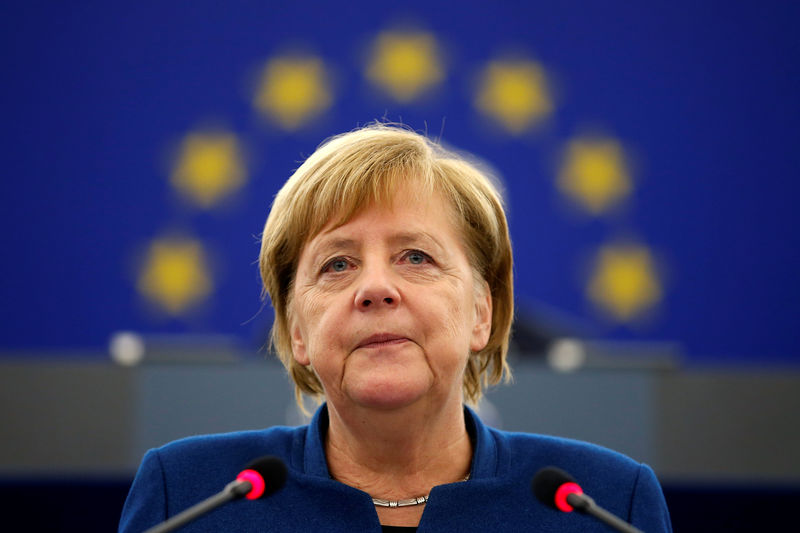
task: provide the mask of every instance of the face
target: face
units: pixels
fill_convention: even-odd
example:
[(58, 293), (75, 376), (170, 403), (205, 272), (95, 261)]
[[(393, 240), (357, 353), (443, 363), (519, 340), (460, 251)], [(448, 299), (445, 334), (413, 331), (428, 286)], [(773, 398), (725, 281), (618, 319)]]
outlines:
[(350, 405), (382, 409), (395, 409), (418, 402), (462, 401), (462, 376), (471, 349), (477, 351), (486, 346), (491, 328), (491, 296), (484, 280), (476, 281), (458, 227), (454, 224), (450, 206), (437, 195), (422, 200), (401, 192), (390, 207), (371, 205), (340, 228), (327, 227), (306, 244), (300, 256), (290, 306), (290, 327), (294, 357), (300, 364), (311, 365), (321, 381), (328, 401), (340, 408)]

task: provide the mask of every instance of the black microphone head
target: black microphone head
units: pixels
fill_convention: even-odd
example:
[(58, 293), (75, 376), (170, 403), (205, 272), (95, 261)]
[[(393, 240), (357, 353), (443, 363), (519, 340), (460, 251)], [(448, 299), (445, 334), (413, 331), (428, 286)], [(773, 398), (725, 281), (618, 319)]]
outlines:
[(554, 509), (558, 509), (555, 499), (556, 494), (558, 490), (564, 483), (575, 482), (575, 480), (566, 472), (556, 467), (549, 466), (541, 469), (533, 477), (531, 486), (533, 494), (543, 503)]
[(273, 456), (263, 456), (254, 460), (247, 465), (246, 469), (253, 470), (260, 474), (264, 481), (265, 487), (263, 496), (270, 495), (279, 489), (285, 484), (287, 477), (287, 468), (284, 462), (280, 458)]

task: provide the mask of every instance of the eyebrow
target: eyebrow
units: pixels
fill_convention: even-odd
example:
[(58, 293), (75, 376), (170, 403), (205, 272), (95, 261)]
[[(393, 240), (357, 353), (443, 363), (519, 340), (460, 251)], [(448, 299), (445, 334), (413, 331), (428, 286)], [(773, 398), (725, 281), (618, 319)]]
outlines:
[[(315, 256), (327, 254), (339, 250), (352, 250), (359, 247), (359, 240), (352, 238), (335, 237), (331, 238), (324, 238), (312, 249)], [(418, 232), (401, 232), (391, 235), (389, 239), (389, 244), (397, 246), (412, 245), (420, 242), (427, 243), (431, 243), (441, 250), (443, 249), (442, 243), (432, 235), (426, 232), (420, 231)]]
[(419, 231), (421, 232), (404, 232), (393, 235), (390, 239), (390, 243), (400, 245), (404, 245), (417, 243), (421, 241), (430, 242), (442, 249), (441, 243), (432, 235), (426, 232)]
[(341, 238), (323, 239), (312, 249), (314, 255), (325, 255), (335, 250), (349, 250), (357, 247), (357, 243), (355, 239)]

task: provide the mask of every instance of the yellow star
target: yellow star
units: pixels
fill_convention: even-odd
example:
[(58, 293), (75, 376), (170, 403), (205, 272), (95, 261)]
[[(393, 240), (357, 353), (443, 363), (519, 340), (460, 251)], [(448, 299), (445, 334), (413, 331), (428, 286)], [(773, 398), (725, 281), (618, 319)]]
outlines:
[(435, 38), (431, 34), (423, 32), (389, 32), (380, 33), (375, 42), (366, 72), (367, 78), (390, 94), (395, 99), (402, 102), (408, 102), (420, 96), (423, 92), (437, 84), (444, 78), (443, 67)]
[(622, 322), (630, 321), (659, 302), (662, 296), (662, 289), (651, 254), (646, 247), (625, 244), (606, 246), (600, 249), (595, 261), (594, 270), (587, 288), (587, 295), (597, 306), (606, 311), (615, 319)]
[(600, 214), (619, 202), (631, 193), (632, 185), (620, 143), (612, 139), (577, 139), (569, 144), (564, 162), (557, 181), (559, 189), (592, 214)]
[(296, 130), (317, 115), (328, 109), (332, 102), (331, 91), (325, 67), (320, 59), (312, 56), (286, 56), (274, 58), (267, 62), (262, 71), (254, 102), (255, 108), (286, 130)]
[(547, 86), (544, 70), (537, 62), (526, 60), (513, 60), (501, 61), (491, 61), (481, 75), (475, 104), (478, 109), (498, 122), (513, 134), (519, 134), (539, 123), (553, 111), (553, 105)]
[(172, 315), (178, 315), (188, 310), (191, 306), (204, 300), (212, 290), (212, 283), (208, 269), (206, 255), (199, 241), (169, 238), (154, 241), (150, 246), (136, 286), (140, 293)]
[(246, 179), (246, 170), (237, 140), (233, 134), (218, 132), (188, 134), (183, 141), (171, 175), (171, 183), (177, 190), (194, 203), (205, 208), (211, 207), (223, 197), (240, 188)]

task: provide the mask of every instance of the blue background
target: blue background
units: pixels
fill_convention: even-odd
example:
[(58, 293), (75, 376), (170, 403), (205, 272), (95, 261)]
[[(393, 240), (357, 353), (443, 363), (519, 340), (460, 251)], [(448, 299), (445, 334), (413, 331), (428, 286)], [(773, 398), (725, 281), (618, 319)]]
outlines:
[[(230, 334), (255, 354), (272, 319), (269, 307), (261, 311), (257, 270), (258, 236), (274, 193), (297, 165), (325, 138), (382, 117), (407, 124), (490, 161), (506, 180), (520, 309), (548, 315), (576, 333), (596, 338), (679, 341), (690, 363), (796, 363), (800, 358), (795, 312), (800, 299), (799, 217), (794, 206), (799, 189), (800, 4), (793, 2), (496, 2), (402, 2), (402, 9), (379, 3), (239, 2), (6, 2), (0, 17), (3, 173), (0, 188), (0, 303), (0, 353), (95, 349), (100, 357), (114, 331)], [(581, 274), (582, 259), (603, 244), (629, 236), (653, 249), (664, 270), (665, 293), (661, 305), (646, 322), (632, 326), (609, 324), (586, 301)], [(134, 258), (154, 237), (176, 231), (198, 236), (215, 254), (215, 291), (202, 310), (188, 318), (170, 319), (151, 312), (136, 291)], [(543, 129), (518, 137), (500, 133), (480, 121), (472, 105), (471, 80), (482, 65), (511, 48), (540, 61), (558, 88), (555, 112)], [(225, 209), (207, 212), (185, 205), (168, 184), (167, 153), (188, 132), (211, 122), (225, 125), (244, 141), (250, 152), (250, 181)], [(620, 211), (594, 219), (569, 209), (555, 186), (555, 153), (586, 128), (596, 128), (620, 140), (636, 159), (634, 194)], [(308, 127), (289, 133), (264, 125), (251, 105), (248, 80), (265, 60), (296, 45), (320, 56), (337, 75), (332, 108)], [(374, 90), (365, 78), (361, 51), (382, 31), (409, 19), (436, 37), (449, 53), (445, 79), (433, 95), (421, 102), (400, 104)]]

